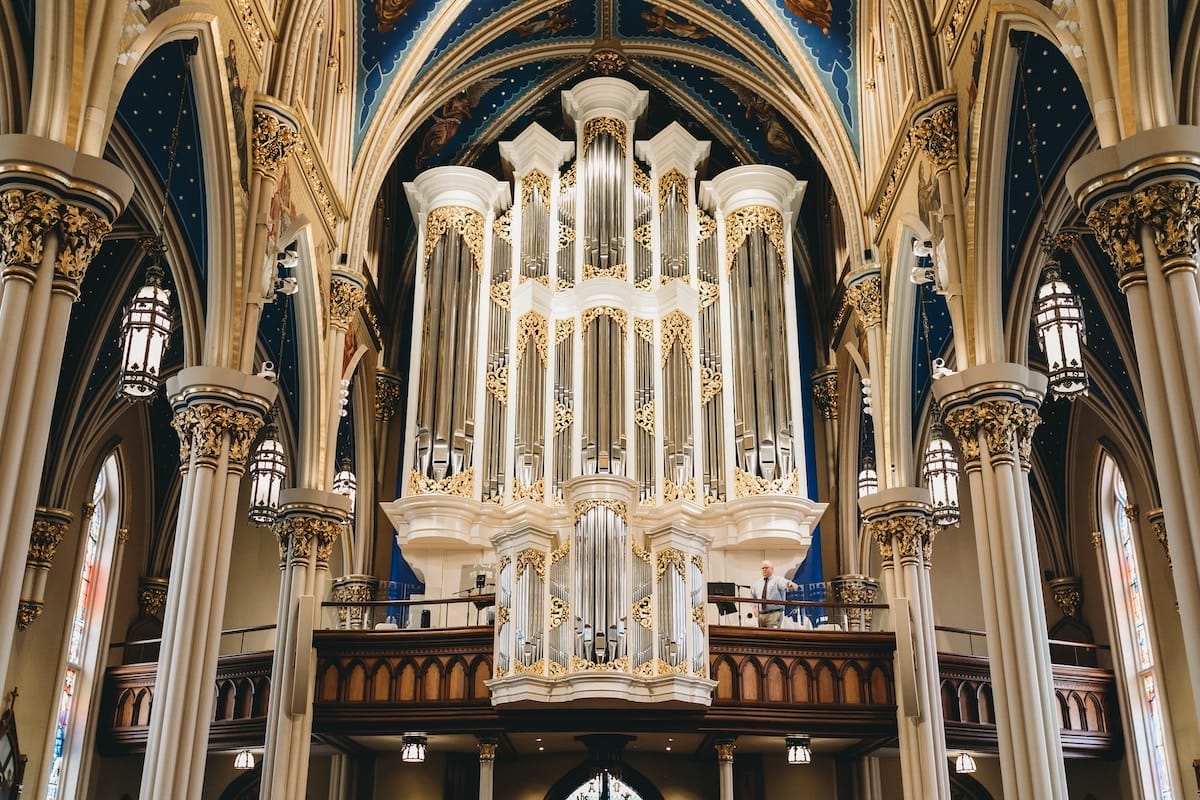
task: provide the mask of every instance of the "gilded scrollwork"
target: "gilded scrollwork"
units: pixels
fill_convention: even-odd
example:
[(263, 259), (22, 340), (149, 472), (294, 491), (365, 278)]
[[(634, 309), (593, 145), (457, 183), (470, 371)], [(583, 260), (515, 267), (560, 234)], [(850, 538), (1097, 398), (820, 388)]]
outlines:
[(836, 372), (832, 371), (813, 377), (812, 388), (814, 400), (823, 418), (827, 420), (836, 420), (838, 416), (838, 377)]
[(554, 407), (554, 433), (557, 435), (568, 429), (573, 423), (573, 412), (570, 407), (556, 401)]
[(1200, 228), (1200, 183), (1178, 180), (1152, 185), (1135, 193), (1135, 201), (1139, 208), (1141, 220), (1151, 228), (1159, 256), (1166, 262), (1165, 267), (1182, 260), (1194, 268), (1197, 233)]
[(973, 0), (957, 0), (954, 10), (947, 19), (944, 35), (947, 47), (947, 52), (953, 53), (956, 44), (966, 22)]
[(852, 309), (856, 313), (858, 325), (861, 331), (880, 325), (882, 321), (882, 302), (881, 281), (878, 275), (871, 276), (855, 283), (846, 289), (843, 305), (838, 314), (836, 325), (840, 325)]
[[(595, 138), (602, 134), (606, 134), (612, 137), (619, 145), (624, 156), (626, 152), (626, 137), (627, 127), (625, 122), (619, 118), (608, 116), (602, 116), (589, 119), (584, 126), (582, 151), (585, 155)], [(648, 178), (646, 190), (648, 192)]]
[(557, 241), (557, 247), (560, 251), (569, 247), (575, 242), (577, 235), (575, 228), (569, 225), (561, 224), (558, 226)]
[(658, 205), (660, 213), (664, 208), (669, 198), (674, 193), (685, 209), (688, 207), (688, 179), (681, 171), (673, 167), (659, 177)]
[(978, 461), (981, 456), (979, 442), (980, 432), (987, 447), (990, 463), (1012, 462), (1014, 447), (1023, 466), (1028, 466), (1031, 453), (1032, 435), (1040, 420), (1037, 409), (1029, 405), (1008, 399), (995, 399), (982, 401), (972, 406), (955, 408), (946, 414), (945, 422), (958, 438), (966, 462)]
[(574, 519), (577, 524), (584, 515), (593, 509), (606, 508), (622, 520), (628, 526), (628, 512), (626, 503), (618, 500), (604, 498), (602, 499), (592, 499), (576, 501), (573, 508)]
[(330, 325), (337, 330), (348, 331), (354, 317), (366, 302), (366, 289), (361, 285), (352, 281), (335, 278), (331, 284), (329, 313)]
[(544, 502), (545, 498), (545, 481), (544, 477), (540, 477), (534, 481), (531, 485), (525, 486), (519, 479), (514, 477), (513, 482), (513, 500), (516, 501), (527, 499), (536, 502)]
[(175, 410), (171, 424), (179, 436), (181, 464), (188, 465), (193, 457), (200, 462), (215, 462), (220, 456), (227, 435), (230, 470), (240, 471), (247, 459), (250, 447), (263, 422), (262, 416), (247, 410), (213, 402), (196, 402)]
[(56, 273), (63, 276), (77, 286), (81, 283), (88, 267), (99, 251), (112, 226), (109, 220), (92, 209), (64, 202), (60, 222), (60, 241), (55, 267)]
[(719, 370), (711, 368), (707, 366), (701, 366), (701, 396), (702, 404), (706, 404), (721, 393), (723, 389), (723, 375)]
[(946, 103), (939, 106), (930, 113), (915, 121), (911, 130), (914, 143), (926, 153), (938, 171), (946, 170), (958, 163), (958, 109), (956, 103)]
[(547, 318), (535, 311), (524, 312), (518, 320), (516, 335), (516, 364), (520, 366), (529, 341), (533, 340), (541, 364), (544, 370), (548, 368), (549, 358), (549, 352), (548, 338), (549, 324)]
[(627, 68), (628, 63), (626, 58), (621, 52), (611, 49), (601, 49), (592, 53), (587, 62), (587, 69), (604, 76), (611, 76)]
[(701, 210), (697, 210), (697, 219), (699, 235), (698, 242), (703, 243), (716, 232), (716, 221), (713, 217)]
[(628, 276), (627, 264), (622, 263), (606, 268), (599, 268), (589, 264), (585, 264), (583, 268), (583, 281), (605, 278), (612, 278), (622, 280), (626, 280)]
[(508, 369), (507, 365), (503, 365), (493, 370), (487, 372), (485, 382), (487, 391), (502, 405), (507, 405), (508, 397)]
[(904, 560), (911, 561), (923, 559), (927, 566), (931, 563), (932, 547), (937, 528), (927, 513), (905, 513), (872, 520), (867, 523), (868, 534), (876, 543), (885, 564), (891, 561), (895, 553)]
[(674, 568), (681, 578), (685, 577), (687, 566), (687, 559), (686, 554), (679, 550), (674, 548), (665, 548), (656, 552), (656, 574), (657, 578), (661, 579), (669, 568)]
[(652, 320), (643, 318), (634, 318), (634, 331), (642, 340), (652, 343), (654, 338), (654, 325)]
[(705, 571), (704, 560), (700, 555), (693, 555), (691, 558), (691, 563), (693, 567), (699, 575), (703, 575)]
[(555, 340), (556, 344), (560, 344), (574, 334), (575, 325), (575, 321), (573, 317), (560, 319), (555, 321)]
[(381, 373), (376, 373), (375, 416), (378, 421), (387, 422), (391, 420), (399, 409), (402, 398), (402, 385), (398, 376)]
[(339, 207), (327, 182), (325, 171), (319, 164), (306, 140), (302, 137), (297, 140), (295, 151), (306, 181), (313, 195), (328, 232), (332, 235), (336, 229), (339, 216)]
[(568, 168), (560, 174), (560, 193), (565, 192), (575, 186), (577, 173), (576, 168), (576, 162), (572, 162)]
[(553, 630), (561, 626), (570, 617), (570, 607), (568, 603), (561, 598), (555, 596), (551, 598), (549, 616), (550, 629)]
[(63, 211), (63, 206), (57, 198), (40, 191), (10, 189), (0, 192), (0, 261), (6, 270), (18, 267), (36, 271), (42, 260), (46, 232), (57, 224)]
[(701, 280), (698, 282), (699, 306), (700, 310), (706, 309), (718, 300), (720, 296), (719, 284)]
[(649, 176), (636, 162), (633, 167), (633, 182), (636, 189), (643, 194), (648, 195), (651, 193), (651, 182)]
[(694, 606), (692, 610), (692, 621), (702, 629), (706, 627), (707, 622), (705, 605)]
[(510, 606), (502, 605), (497, 607), (496, 626), (501, 627), (509, 622), (511, 614)]
[(42, 613), (44, 609), (44, 603), (25, 599), (21, 599), (18, 606), (17, 625), (19, 630), (26, 630)]
[(522, 577), (527, 567), (532, 567), (539, 578), (545, 578), (546, 570), (546, 555), (544, 551), (534, 549), (530, 548), (522, 551), (517, 554), (514, 560), (516, 576), (518, 580)]
[(742, 497), (772, 494), (800, 495), (801, 491), (801, 483), (798, 470), (793, 470), (789, 473), (779, 478), (771, 480), (752, 475), (739, 468), (735, 468), (735, 489), (737, 497)]
[(692, 321), (688, 316), (679, 310), (674, 310), (661, 319), (662, 337), (661, 366), (665, 367), (671, 352), (673, 343), (677, 341), (679, 342), (687, 364), (692, 365)]
[(635, 410), (634, 417), (635, 424), (647, 434), (653, 437), (655, 422), (655, 404), (652, 399)]
[(531, 170), (521, 177), (521, 206), (528, 206), (535, 198), (543, 205), (548, 205), (548, 200), (550, 193), (550, 178), (540, 170), (535, 168)]
[(428, 494), (443, 494), (462, 497), (471, 497), (473, 493), (474, 481), (474, 467), (469, 467), (464, 470), (439, 480), (425, 476), (415, 469), (410, 473), (409, 490), (409, 495)]
[(681, 486), (676, 485), (672, 480), (664, 477), (663, 500), (668, 503), (683, 499), (694, 501), (696, 500), (696, 494), (695, 479), (691, 478)]
[(736, 255), (749, 235), (757, 228), (761, 228), (766, 234), (779, 255), (781, 265), (786, 263), (786, 253), (782, 212), (768, 206), (757, 205), (743, 207), (726, 216), (726, 269), (731, 270), (735, 264)]
[(651, 249), (653, 240), (653, 227), (651, 222), (647, 222), (635, 228), (633, 235), (633, 240), (646, 249)]
[(650, 551), (642, 546), (636, 539), (631, 541), (631, 550), (634, 557), (649, 565), (652, 559)]
[(494, 218), (492, 225), (494, 235), (511, 245), (512, 243), (512, 208), (509, 208)]
[(492, 302), (501, 308), (506, 310), (510, 309), (511, 303), (511, 282), (507, 280), (502, 282), (491, 284), (489, 288), (489, 295)]
[(545, 673), (546, 669), (546, 659), (542, 658), (528, 665), (525, 665), (518, 661), (513, 661), (513, 674), (527, 674), (540, 675)]
[(1155, 538), (1163, 548), (1169, 567), (1173, 567), (1172, 563), (1165, 522), (1165, 517), (1161, 509), (1157, 509), (1147, 513), (1147, 518), (1153, 534)]
[(1109, 198), (1091, 211), (1086, 218), (1087, 225), (1095, 232), (1097, 241), (1105, 251), (1117, 272), (1119, 285), (1123, 288), (1142, 271), (1144, 260), (1139, 238), (1140, 218), (1135, 212), (1134, 201), (1130, 195)]
[(630, 614), (636, 623), (644, 627), (648, 631), (654, 626), (650, 612), (650, 596), (646, 595), (636, 602), (630, 610)]
[(266, 178), (273, 180), (277, 179), (284, 164), (299, 140), (299, 135), (295, 126), (278, 115), (261, 108), (255, 108), (253, 114), (252, 154), (252, 167), (255, 172)]
[(1082, 604), (1082, 580), (1077, 577), (1056, 578), (1050, 582), (1053, 599), (1063, 615), (1068, 618), (1078, 618), (1080, 608)]
[(623, 329), (627, 326), (627, 315), (624, 309), (608, 306), (596, 306), (583, 311), (581, 318), (581, 327), (585, 329), (599, 316), (608, 316)]
[(42, 565), (49, 567), (68, 528), (70, 518), (47, 518), (36, 514), (32, 526), (31, 536), (27, 556), (27, 563), (34, 565)]
[(427, 216), (425, 246), (422, 261), (424, 269), (428, 269), (430, 258), (441, 237), (452, 229), (460, 235), (472, 254), (475, 268), (479, 270), (483, 260), (483, 216), (477, 211), (468, 207), (458, 206), (443, 206), (431, 210)]
[(882, 221), (888, 214), (895, 201), (898, 191), (915, 152), (914, 138), (911, 129), (902, 141), (900, 149), (892, 163), (892, 167), (882, 193), (872, 213), (872, 219), (876, 225), (880, 225)]

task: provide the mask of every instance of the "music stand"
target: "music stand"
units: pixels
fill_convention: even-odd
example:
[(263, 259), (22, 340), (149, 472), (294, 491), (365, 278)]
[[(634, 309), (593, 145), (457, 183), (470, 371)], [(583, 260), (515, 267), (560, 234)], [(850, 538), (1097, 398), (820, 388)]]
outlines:
[[(732, 582), (707, 582), (707, 591), (710, 596), (734, 597), (736, 593), (736, 585)], [(719, 616), (724, 616), (733, 613), (737, 613), (738, 609), (737, 604), (731, 601), (725, 600), (716, 602), (717, 611)]]

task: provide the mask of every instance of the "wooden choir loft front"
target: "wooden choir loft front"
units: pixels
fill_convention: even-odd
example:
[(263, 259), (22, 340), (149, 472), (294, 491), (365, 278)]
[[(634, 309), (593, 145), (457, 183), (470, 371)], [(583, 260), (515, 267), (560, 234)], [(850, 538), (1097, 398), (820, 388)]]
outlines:
[(788, 796), (865, 800), (1180, 800), (1198, 790), (1200, 748), (1200, 507), (1187, 488), (1200, 476), (1200, 293), (1196, 287), (1200, 225), (1200, 0), (723, 0), (494, 0), (97, 0), (91, 4), (0, 0), (0, 756), (0, 799), (67, 800), (752, 800)]

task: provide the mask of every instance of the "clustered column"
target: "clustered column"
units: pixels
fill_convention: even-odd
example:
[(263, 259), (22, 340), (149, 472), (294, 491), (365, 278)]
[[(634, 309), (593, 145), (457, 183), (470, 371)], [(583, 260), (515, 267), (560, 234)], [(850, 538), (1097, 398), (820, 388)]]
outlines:
[(306, 792), (312, 723), (311, 708), (314, 694), (315, 652), (312, 646), (312, 631), (317, 622), (328, 573), (328, 563), (335, 543), (345, 526), (349, 509), (349, 498), (339, 494), (299, 488), (282, 490), (275, 531), (279, 544), (282, 575), (265, 749), (263, 764), (263, 800), (302, 799)]
[[(1193, 664), (1200, 660), (1200, 552), (1192, 533), (1200, 528), (1200, 496), (1187, 485), (1200, 471), (1200, 373), (1195, 369), (1194, 356), (1200, 349), (1200, 295), (1197, 288), (1196, 236), (1200, 223), (1200, 126), (1170, 126), (1147, 131), (1081, 158), (1067, 173), (1067, 182), (1118, 275), (1118, 283), (1128, 303), (1144, 406), (1161, 498), (1164, 544), (1168, 545), (1186, 655)], [(1200, 670), (1191, 670), (1192, 700), (1200, 710)]]
[(18, 612), (18, 629), (25, 630), (43, 612), (45, 587), (50, 567), (58, 547), (74, 516), (71, 512), (65, 509), (39, 507), (36, 509), (25, 567), (25, 572)]
[(0, 586), (0, 684), (10, 661), (39, 488), (70, 313), (86, 271), (132, 192), (132, 181), (118, 167), (55, 142), (31, 136), (14, 134), (0, 136), (0, 341), (5, 345), (0, 350), (0, 563), (4, 571)]
[(179, 436), (182, 483), (172, 562), (172, 575), (165, 614), (141, 793), (143, 800), (168, 797), (200, 797), (214, 700), (213, 693), (240, 484), (251, 445), (277, 392), (275, 385), (259, 377), (219, 367), (189, 367), (167, 380), (166, 387), (174, 412), (172, 424)]
[(940, 705), (940, 678), (935, 639), (929, 574), (936, 527), (931, 518), (932, 508), (927, 489), (899, 487), (868, 495), (858, 500), (866, 521), (866, 534), (878, 544), (881, 561), (881, 578), (889, 598), (896, 631), (897, 650), (895, 674), (902, 777), (905, 797), (950, 798), (950, 792), (946, 762), (944, 723)]
[(1045, 610), (1030, 500), (1028, 473), (1032, 433), (1039, 421), (1038, 410), (1047, 379), (1016, 363), (975, 366), (936, 380), (933, 391), (945, 410), (945, 422), (959, 440), (969, 480), (995, 700), (999, 746), (1005, 796), (1067, 799), (1058, 714), (1050, 662)]

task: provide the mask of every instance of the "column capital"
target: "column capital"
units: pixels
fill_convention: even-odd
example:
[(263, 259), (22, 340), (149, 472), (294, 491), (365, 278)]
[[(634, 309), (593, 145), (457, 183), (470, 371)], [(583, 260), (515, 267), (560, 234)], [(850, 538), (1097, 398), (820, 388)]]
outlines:
[(714, 745), (719, 762), (732, 762), (734, 757), (734, 753), (736, 746), (733, 738), (727, 739), (719, 739)]
[(27, 558), (28, 565), (49, 567), (56, 553), (57, 548), (74, 518), (74, 514), (66, 509), (37, 506), (35, 513)]
[(375, 414), (376, 420), (385, 423), (390, 421), (395, 415), (399, 409), (403, 398), (403, 379), (399, 375), (379, 367), (376, 372)]
[(274, 528), (279, 544), (281, 569), (287, 566), (307, 563), (315, 549), (317, 569), (327, 569), (334, 543), (346, 524), (350, 508), (349, 498), (335, 493), (299, 488), (292, 488), (281, 491), (278, 515)]
[(933, 96), (913, 113), (909, 135), (914, 143), (929, 157), (937, 172), (943, 172), (958, 164), (958, 115), (957, 96), (951, 89)]
[(253, 111), (252, 154), (251, 162), (253, 170), (260, 175), (273, 180), (277, 179), (292, 150), (300, 140), (298, 120), (294, 112), (285, 105), (271, 98), (261, 97), (255, 99)]
[(169, 582), (167, 578), (155, 576), (143, 576), (139, 579), (138, 602), (139, 614), (144, 617), (152, 617), (162, 620), (169, 588)]
[(496, 739), (492, 737), (478, 737), (479, 760), (482, 762), (491, 762), (495, 760), (498, 743)]
[(981, 447), (985, 447), (990, 464), (1014, 463), (1019, 459), (1022, 468), (1028, 469), (1033, 432), (1040, 420), (1038, 412), (1047, 384), (1046, 377), (1020, 364), (1002, 363), (975, 366), (938, 379), (933, 383), (933, 391), (943, 409), (943, 421), (958, 439), (968, 470), (979, 469), (983, 455)]
[(366, 291), (363, 279), (360, 275), (335, 269), (331, 281), (329, 307), (329, 322), (332, 328), (342, 331), (348, 331), (354, 317), (366, 302)]
[(1078, 619), (1082, 600), (1082, 578), (1078, 576), (1065, 576), (1052, 579), (1048, 582), (1055, 602), (1064, 616), (1068, 618)]
[(864, 517), (866, 534), (876, 542), (885, 565), (898, 554), (903, 563), (923, 563), (927, 566), (931, 565), (932, 547), (938, 529), (931, 520), (932, 506), (928, 490), (920, 487), (899, 487), (866, 495), (858, 500)]
[(835, 328), (840, 329), (843, 322), (853, 311), (856, 325), (860, 332), (882, 324), (882, 285), (879, 267), (873, 263), (849, 273), (846, 279), (846, 287), (841, 308), (838, 313)]
[(263, 378), (227, 368), (202, 366), (186, 368), (167, 380), (166, 387), (173, 410), (172, 424), (180, 438), (180, 467), (185, 470), (196, 464), (214, 465), (221, 456), (228, 436), (228, 462), (230, 471), (239, 474), (244, 470), (251, 445), (278, 391), (276, 386)]
[(827, 420), (836, 420), (838, 416), (839, 385), (837, 367), (829, 367), (813, 373), (811, 380), (814, 401), (822, 417)]

